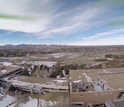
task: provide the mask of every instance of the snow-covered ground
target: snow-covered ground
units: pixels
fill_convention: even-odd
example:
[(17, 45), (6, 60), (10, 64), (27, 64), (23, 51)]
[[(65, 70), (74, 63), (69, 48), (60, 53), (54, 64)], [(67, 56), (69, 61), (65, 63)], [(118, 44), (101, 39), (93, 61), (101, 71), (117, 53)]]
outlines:
[(75, 58), (80, 56), (82, 54), (78, 53), (53, 53), (51, 54), (45, 54), (45, 56), (40, 56), (42, 57), (38, 56), (30, 56), (33, 58), (45, 59), (58, 58), (66, 58), (64, 57), (69, 58)]
[(55, 102), (50, 101), (46, 101), (42, 99), (41, 100), (40, 98), (38, 103), (38, 99), (35, 99), (31, 97), (27, 98), (29, 99), (28, 103), (27, 101), (26, 104), (21, 104), (21, 107), (41, 107), (39, 106), (43, 107), (52, 106), (56, 104), (58, 102), (54, 101)]
[(114, 60), (115, 59), (109, 58), (106, 59), (112, 61), (110, 60)]
[[(2, 99), (4, 100), (0, 101), (0, 107), (14, 107), (14, 105), (8, 106), (10, 104), (15, 101), (15, 97), (7, 95), (8, 96), (4, 96), (6, 97)], [(0, 97), (2, 97), (1, 94)]]
[[(20, 102), (18, 105), (18, 107), (45, 107), (52, 106), (58, 103), (55, 101), (46, 101), (43, 99), (37, 99), (30, 97), (28, 97), (28, 101), (26, 103)], [(3, 97), (3, 99), (4, 100), (0, 101), (0, 107), (15, 107), (16, 103), (17, 104), (16, 100), (17, 101), (16, 97), (8, 95), (4, 97), (0, 94), (0, 98)]]
[(50, 55), (53, 56), (51, 57), (58, 58), (66, 57), (69, 58), (75, 58), (80, 56), (80, 53), (54, 53)]
[(8, 66), (12, 65), (12, 62), (0, 62), (0, 64), (3, 64), (4, 66)]
[(70, 53), (54, 53), (50, 55), (55, 58), (60, 58), (64, 57), (69, 56), (72, 54)]
[[(8, 95), (5, 95), (3, 91), (4, 90), (1, 86), (0, 89), (0, 107), (15, 107), (16, 104), (16, 107), (18, 103), (18, 107), (44, 107), (53, 106), (58, 103), (56, 102), (58, 101), (46, 101), (43, 99), (37, 99), (30, 96), (28, 98), (26, 101), (26, 103), (23, 103), (23, 99), (19, 100), (17, 97)], [(18, 102), (19, 101), (21, 102)]]
[[(69, 101), (69, 99), (67, 95), (66, 94), (62, 95), (64, 94), (59, 94), (59, 93), (56, 95), (55, 96), (53, 92), (52, 94), (43, 95), (43, 96), (50, 97), (51, 99), (51, 100), (47, 100), (47, 101), (43, 98), (45, 97), (41, 97), (42, 95), (38, 96), (36, 95), (31, 95), (27, 94), (26, 96), (24, 95), (19, 94), (19, 97), (18, 95), (14, 96), (7, 95), (3, 97), (2, 101), (1, 98), (3, 95), (0, 94), (0, 107), (54, 107), (55, 105), (59, 105), (58, 106), (62, 104), (66, 104), (65, 103), (67, 104)], [(54, 95), (55, 100), (52, 99), (53, 97)]]
[(12, 62), (9, 62), (5, 61), (7, 62), (0, 62), (0, 64), (4, 65), (5, 66), (18, 67), (20, 66), (14, 65), (13, 66)]
[(8, 71), (6, 70), (1, 70), (2, 73), (6, 73)]
[(80, 80), (76, 80), (72, 82), (77, 83), (81, 82), (81, 80)]
[(51, 67), (57, 64), (57, 62), (53, 61), (30, 61), (32, 62), (28, 62), (28, 64), (37, 65), (45, 65), (49, 67)]

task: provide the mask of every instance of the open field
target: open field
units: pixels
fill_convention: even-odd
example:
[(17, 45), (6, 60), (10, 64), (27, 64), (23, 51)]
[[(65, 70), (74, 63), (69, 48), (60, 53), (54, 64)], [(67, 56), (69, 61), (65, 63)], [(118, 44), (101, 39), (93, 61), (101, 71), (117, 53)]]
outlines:
[(66, 59), (61, 62), (61, 63), (65, 65), (76, 64), (91, 64), (96, 63), (93, 58), (81, 57), (77, 57), (79, 58)]
[[(43, 60), (50, 61), (48, 60), (53, 61), (59, 61), (61, 63), (66, 65), (71, 64), (85, 64), (83, 63), (90, 64), (95, 63), (94, 59), (96, 59), (96, 56), (89, 56), (91, 57), (87, 56), (82, 55), (84, 54), (76, 53), (57, 53), (59, 54), (55, 53), (56, 54), (49, 54), (43, 55), (42, 53), (40, 58), (39, 56), (40, 56), (39, 54), (37, 58), (37, 54), (35, 57), (35, 54), (33, 59), (33, 57), (29, 59), (32, 60), (38, 60), (36, 59), (41, 60)], [(101, 58), (102, 55), (99, 55), (97, 56)], [(54, 55), (55, 55), (54, 57), (50, 57)], [(60, 54), (60, 58), (59, 56)]]
[(119, 55), (124, 55), (124, 51), (120, 51), (116, 52), (110, 52), (110, 54)]
[[(22, 64), (22, 62), (26, 62), (28, 64), (40, 65), (43, 64), (49, 67), (54, 65), (59, 64), (62, 66), (63, 65), (69, 65), (73, 64), (76, 65), (76, 64), (80, 66), (84, 66), (82, 65), (85, 64), (84, 67), (86, 64), (86, 67), (99, 68), (103, 67), (99, 64), (104, 63), (106, 63), (106, 68), (121, 67), (123, 67), (124, 65), (124, 58), (117, 59), (111, 60), (107, 58), (103, 57), (107, 54), (111, 54), (109, 53), (116, 55), (124, 55), (124, 51), (119, 51), (121, 52), (115, 52), (105, 53), (89, 54), (83, 54), (82, 52), (78, 52), (66, 53), (68, 52), (63, 53), (59, 53), (45, 54), (35, 54), (30, 57), (27, 59), (24, 58), (23, 60), (22, 56), (20, 59), (22, 60), (18, 61), (17, 62), (17, 58), (14, 59), (13, 57), (12, 62), (14, 62), (14, 64), (18, 63)], [(35, 71), (35, 77), (38, 73), (39, 76), (45, 75), (45, 73), (41, 71), (37, 71), (36, 73)], [(12, 67), (8, 68), (10, 69), (6, 68), (9, 70), (14, 70), (10, 68)]]
[[(94, 64), (98, 62), (94, 61), (96, 59), (104, 59), (105, 54), (111, 54), (120, 55), (124, 55), (124, 50), (123, 48), (124, 46), (88, 46), (85, 47), (81, 46), (58, 46), (54, 45), (56, 46), (26, 46), (23, 47), (24, 49), (25, 50), (13, 49), (12, 53), (13, 52), (17, 53), (19, 51), (20, 55), (21, 53), (25, 53), (23, 57), (23, 55), (21, 57), (9, 55), (12, 57), (6, 56), (8, 57), (2, 56), (4, 57), (0, 57), (0, 60), (5, 60), (9, 61), (10, 60), (14, 62), (25, 61), (56, 61), (66, 65), (73, 64)], [(6, 49), (0, 51), (5, 53), (7, 51), (8, 53), (11, 51)], [(29, 51), (29, 47), (32, 48), (32, 52), (31, 49)], [(43, 50), (44, 52), (41, 51)], [(52, 51), (47, 51), (50, 50)], [(35, 50), (37, 51), (34, 51)]]
[(79, 52), (78, 54), (78, 52), (66, 53), (61, 53), (47, 54), (40, 54), (32, 55), (35, 56), (29, 59), (31, 60), (38, 60), (36, 59), (40, 60), (53, 61), (57, 61), (61, 63), (66, 65), (73, 64), (93, 64), (98, 63), (94, 60), (99, 59), (106, 59), (104, 56), (107, 54), (122, 55), (124, 55), (124, 51), (119, 51), (121, 52), (116, 52), (104, 53), (100, 53), (88, 55), (84, 55), (84, 54)]

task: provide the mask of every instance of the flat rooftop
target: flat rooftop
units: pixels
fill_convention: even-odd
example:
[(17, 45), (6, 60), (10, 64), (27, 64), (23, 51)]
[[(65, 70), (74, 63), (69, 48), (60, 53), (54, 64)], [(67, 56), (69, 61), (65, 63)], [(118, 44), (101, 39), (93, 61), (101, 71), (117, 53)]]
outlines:
[(83, 81), (84, 80), (84, 82), (88, 82), (84, 79), (86, 79), (84, 76), (84, 72), (85, 73), (92, 78), (94, 78), (96, 81), (96, 76), (98, 72), (98, 70), (84, 69), (79, 69), (77, 70), (70, 70), (70, 71), (69, 75), (70, 79), (75, 80), (82, 80)]
[(105, 105), (107, 106), (105, 107), (124, 107), (124, 101), (116, 101), (118, 102), (110, 101), (106, 101)]
[(32, 83), (36, 83), (50, 85), (54, 85), (55, 84), (56, 85), (58, 83), (62, 83), (62, 86), (68, 86), (68, 80), (64, 79), (60, 79), (48, 78), (35, 77), (27, 76), (16, 76), (16, 77), (12, 79), (23, 82)]
[(124, 88), (124, 73), (120, 73), (122, 74), (109, 74), (103, 75), (99, 75), (102, 79), (106, 81), (108, 85), (112, 87), (114, 89)]
[(112, 73), (113, 72), (114, 73), (118, 72), (116, 73), (124, 72), (124, 67), (122, 68), (114, 68), (100, 69), (84, 69), (70, 70), (70, 71), (69, 75), (72, 80), (74, 79), (78, 79), (76, 80), (80, 79), (80, 75), (81, 77), (83, 73), (85, 73), (92, 78), (92, 80), (96, 81), (97, 79), (97, 75), (99, 74)]
[(114, 103), (116, 107), (124, 107), (124, 102), (116, 102)]

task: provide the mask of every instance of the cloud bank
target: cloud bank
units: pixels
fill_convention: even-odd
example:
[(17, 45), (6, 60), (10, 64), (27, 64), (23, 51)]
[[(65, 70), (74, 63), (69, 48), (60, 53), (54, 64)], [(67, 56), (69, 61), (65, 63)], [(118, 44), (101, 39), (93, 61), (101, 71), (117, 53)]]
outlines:
[(54, 38), (54, 35), (66, 35), (74, 33), (74, 32), (86, 30), (95, 25), (97, 22), (95, 23), (94, 19), (99, 17), (99, 15), (103, 12), (102, 8), (96, 6), (91, 2), (85, 2), (82, 0), (81, 4), (78, 3), (78, 4), (73, 3), (73, 2), (66, 6), (67, 1), (64, 0), (62, 3), (62, 1), (56, 2), (59, 0), (34, 0), (36, 1), (28, 0), (23, 0), (25, 1), (19, 0), (8, 0), (1, 0), (0, 3), (0, 14), (9, 15), (14, 15), (20, 17), (24, 17), (33, 18), (36, 20), (20, 20), (12, 19), (14, 20), (7, 18), (9, 19), (0, 18), (0, 29), (4, 30), (17, 31), (28, 33), (32, 33), (38, 38)]
[[(19, 43), (31, 43), (29, 44), (38, 43), (36, 44), (44, 43), (55, 44), (60, 43), (58, 44), (80, 45), (91, 45), (122, 44), (124, 39), (123, 40), (124, 27), (122, 22), (124, 22), (123, 2), (120, 0), (107, 0), (53, 0), (0, 0), (0, 33), (1, 44), (12, 43), (18, 44)], [(6, 31), (6, 33), (1, 34), (1, 32)], [(17, 37), (18, 41), (13, 41), (17, 39), (14, 37)], [(9, 37), (9, 36), (13, 36), (13, 39)], [(115, 41), (118, 40), (118, 42)]]

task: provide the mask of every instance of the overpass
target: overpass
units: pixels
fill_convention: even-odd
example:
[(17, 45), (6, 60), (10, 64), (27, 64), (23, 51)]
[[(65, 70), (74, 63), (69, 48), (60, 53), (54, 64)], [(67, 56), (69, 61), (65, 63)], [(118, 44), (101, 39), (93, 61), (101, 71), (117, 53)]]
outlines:
[(16, 75), (22, 73), (22, 68), (18, 68), (18, 69), (5, 73), (1, 75), (0, 74), (0, 79), (2, 79), (12, 75)]

